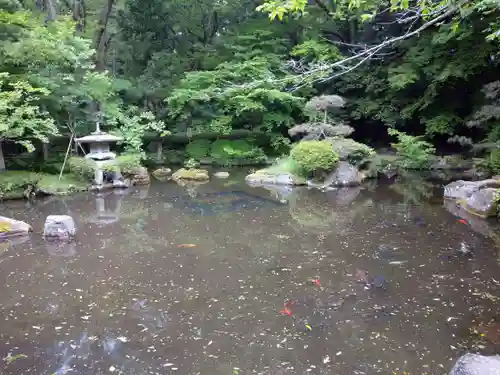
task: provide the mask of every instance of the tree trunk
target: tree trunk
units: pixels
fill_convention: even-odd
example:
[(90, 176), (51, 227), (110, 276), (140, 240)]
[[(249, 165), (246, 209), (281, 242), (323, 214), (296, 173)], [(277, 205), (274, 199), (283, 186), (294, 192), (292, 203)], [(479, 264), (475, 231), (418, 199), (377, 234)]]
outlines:
[(0, 140), (0, 171), (5, 171), (5, 163), (3, 153), (2, 147), (2, 143)]
[(45, 5), (45, 8), (48, 14), (45, 20), (47, 22), (53, 21), (56, 19), (57, 15), (55, 4), (54, 5), (54, 0), (46, 0), (44, 1)]
[(98, 23), (94, 41), (94, 47), (96, 50), (96, 70), (101, 71), (105, 69), (106, 59), (106, 53), (109, 46), (109, 42), (110, 38), (106, 36), (107, 27), (110, 15), (112, 11), (114, 4), (116, 0), (107, 0), (106, 3), (101, 11)]

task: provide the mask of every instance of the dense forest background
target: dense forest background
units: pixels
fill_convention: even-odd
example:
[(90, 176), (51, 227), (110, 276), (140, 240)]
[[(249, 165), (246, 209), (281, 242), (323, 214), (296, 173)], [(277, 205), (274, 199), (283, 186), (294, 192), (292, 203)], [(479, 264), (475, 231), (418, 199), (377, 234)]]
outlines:
[[(169, 134), (172, 139), (222, 138), (227, 137), (243, 138), (247, 144), (265, 154), (285, 153), (290, 142), (287, 129), (308, 119), (303, 105), (313, 96), (336, 94), (346, 99), (346, 106), (340, 113), (328, 113), (332, 121), (344, 121), (355, 128), (354, 138), (379, 146), (389, 144), (388, 126), (413, 135), (423, 135), (442, 150), (469, 150), (474, 147), (495, 148), (500, 138), (500, 78), (497, 31), (498, 5), (495, 1), (423, 1), (295, 0), (266, 2), (250, 0), (0, 0), (0, 141), (18, 143), (31, 152), (37, 140), (45, 141), (56, 135), (86, 134), (93, 130), (95, 121), (103, 121), (106, 130), (118, 132), (124, 137), (124, 151), (145, 154), (142, 140), (146, 134)], [(190, 152), (201, 155), (206, 151), (192, 148)], [(213, 147), (199, 142), (198, 148)]]

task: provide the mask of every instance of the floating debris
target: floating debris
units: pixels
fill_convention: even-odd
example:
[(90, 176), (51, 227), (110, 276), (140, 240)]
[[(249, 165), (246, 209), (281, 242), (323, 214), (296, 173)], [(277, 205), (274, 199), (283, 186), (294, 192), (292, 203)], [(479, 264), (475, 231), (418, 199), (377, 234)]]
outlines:
[(190, 243), (188, 244), (181, 244), (176, 247), (180, 248), (193, 248), (197, 246), (198, 245)]

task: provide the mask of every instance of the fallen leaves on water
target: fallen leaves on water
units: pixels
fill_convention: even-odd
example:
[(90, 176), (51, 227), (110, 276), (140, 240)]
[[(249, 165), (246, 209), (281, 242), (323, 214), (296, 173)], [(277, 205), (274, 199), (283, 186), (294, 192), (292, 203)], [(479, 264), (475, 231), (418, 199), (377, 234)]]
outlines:
[(181, 244), (176, 247), (180, 248), (193, 248), (197, 246), (198, 245), (194, 244), (188, 243), (190, 244)]
[(6, 363), (9, 364), (19, 359), (22, 359), (27, 358), (27, 355), (23, 354), (19, 354), (12, 356), (10, 353), (6, 356), (8, 357), (3, 358)]

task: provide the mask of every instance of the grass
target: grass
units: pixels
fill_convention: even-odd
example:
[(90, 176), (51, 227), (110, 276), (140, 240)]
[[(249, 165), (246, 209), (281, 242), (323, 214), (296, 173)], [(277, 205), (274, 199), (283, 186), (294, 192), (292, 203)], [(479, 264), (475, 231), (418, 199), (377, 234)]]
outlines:
[(277, 161), (277, 163), (272, 165), (267, 168), (260, 170), (259, 173), (274, 174), (283, 174), (288, 173), (295, 176), (302, 177), (303, 173), (297, 163), (289, 157), (281, 159)]
[(81, 179), (76, 176), (69, 174), (63, 174), (59, 181), (59, 176), (55, 175), (45, 174), (41, 174), (41, 178), (38, 182), (38, 188), (46, 193), (53, 195), (66, 195), (75, 192), (87, 191), (89, 184), (85, 181)]
[(27, 171), (4, 171), (0, 173), (0, 199), (20, 199), (24, 198), (28, 188), (28, 193), (38, 189), (46, 194), (59, 195), (65, 195), (74, 192), (87, 190), (88, 183), (73, 175), (67, 174), (63, 175), (59, 181), (58, 175), (54, 175), (43, 173), (39, 173)]

